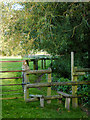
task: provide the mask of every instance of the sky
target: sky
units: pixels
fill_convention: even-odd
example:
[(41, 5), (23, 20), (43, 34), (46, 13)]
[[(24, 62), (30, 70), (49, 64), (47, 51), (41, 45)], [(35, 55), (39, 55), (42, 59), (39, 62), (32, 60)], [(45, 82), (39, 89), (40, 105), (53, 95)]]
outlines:
[(17, 3), (16, 2), (13, 6), (12, 4), (12, 9), (17, 10), (21, 10), (26, 6), (23, 6)]
[[(11, 9), (16, 10), (21, 10), (26, 6), (23, 6), (18, 3), (14, 3), (11, 8)], [(6, 2), (3, 2), (5, 6), (8, 5), (8, 2), (4, 1)]]

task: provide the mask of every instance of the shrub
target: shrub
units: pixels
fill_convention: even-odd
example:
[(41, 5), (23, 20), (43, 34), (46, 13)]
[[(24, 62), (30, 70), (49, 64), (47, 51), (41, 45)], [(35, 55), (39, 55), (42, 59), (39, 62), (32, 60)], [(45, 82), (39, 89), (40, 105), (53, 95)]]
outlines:
[(60, 58), (59, 59), (54, 61), (51, 67), (52, 68), (52, 72), (56, 74), (57, 77), (62, 77), (70, 79), (70, 67), (71, 69), (70, 64), (70, 58), (66, 56), (64, 56)]

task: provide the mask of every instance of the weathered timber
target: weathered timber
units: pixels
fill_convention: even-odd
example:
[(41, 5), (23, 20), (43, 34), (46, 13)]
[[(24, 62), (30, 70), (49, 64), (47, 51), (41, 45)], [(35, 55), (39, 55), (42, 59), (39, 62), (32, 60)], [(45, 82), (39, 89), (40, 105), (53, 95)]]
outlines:
[(90, 81), (79, 81), (75, 82), (72, 81), (68, 82), (55, 82), (47, 83), (49, 82), (45, 83), (41, 83), (29, 84), (25, 85), (28, 87), (26, 88), (31, 88), (44, 87), (56, 86), (63, 85), (73, 85), (73, 86), (77, 85), (81, 85), (85, 84), (86, 85), (90, 85)]
[(1, 62), (25, 62), (23, 61), (0, 61)]
[(33, 74), (46, 73), (51, 73), (53, 71), (50, 69), (46, 70), (30, 70), (26, 71), (26, 74)]
[(23, 94), (23, 92), (19, 93), (15, 93), (9, 94), (0, 94), (0, 96), (9, 95), (14, 95), (19, 94)]
[(9, 78), (0, 78), (1, 79), (19, 79), (24, 77), (11, 77)]
[(26, 83), (22, 83), (24, 84), (8, 84), (0, 85), (1, 86), (10, 86), (21, 85), (26, 85)]
[[(51, 94), (51, 87), (48, 87), (47, 90), (47, 96), (50, 96)], [(51, 74), (52, 73), (48, 74), (48, 83), (51, 83)], [(51, 103), (51, 100), (48, 100), (47, 102), (48, 104)]]
[(23, 89), (18, 89), (16, 90), (11, 90), (3, 91), (2, 89), (2, 92), (8, 92), (15, 91), (19, 91)]
[(33, 62), (33, 68), (34, 70), (38, 70), (38, 60), (36, 58)]
[(74, 52), (71, 52), (71, 79), (73, 82), (73, 78), (74, 66)]
[(75, 72), (90, 72), (90, 68), (77, 68), (76, 70), (75, 68)]
[[(60, 99), (64, 98), (60, 95), (55, 95), (51, 96), (43, 96), (44, 100), (50, 100), (56, 99)], [(30, 102), (39, 101), (41, 99), (38, 97), (33, 97), (32, 95), (33, 98), (26, 99), (26, 102)], [(77, 98), (82, 97), (84, 96), (78, 95), (79, 96), (75, 96), (71, 95), (73, 96), (67, 96), (67, 98)]]
[(63, 98), (59, 95), (54, 95), (52, 96), (44, 96), (44, 99), (47, 100), (58, 99)]
[(40, 106), (43, 107), (44, 107), (44, 98), (42, 97), (40, 97)]
[[(78, 98), (72, 98), (72, 107), (76, 108), (77, 106), (78, 108)], [(76, 86), (72, 86), (72, 95), (76, 95), (77, 91), (77, 84)], [(77, 75), (73, 75), (73, 81), (77, 82)]]
[(29, 62), (30, 61), (26, 60), (27, 65), (29, 66)]
[[(44, 100), (48, 100), (55, 99), (60, 99), (62, 97), (59, 95), (55, 95), (51, 96), (43, 96)], [(37, 101), (40, 99), (38, 98), (30, 98), (25, 100), (27, 101), (25, 102), (30, 102)]]
[(42, 95), (33, 95), (31, 94), (28, 96), (32, 97), (36, 97), (39, 98), (44, 96)]
[(59, 91), (57, 91), (57, 93), (65, 97), (69, 97), (73, 95), (69, 94)]
[(43, 70), (43, 60), (41, 60), (41, 67)]
[(57, 91), (57, 93), (65, 98), (79, 98), (84, 96), (86, 95), (75, 95), (69, 94), (59, 91)]
[(32, 102), (39, 101), (39, 98), (33, 97), (35, 98), (29, 98), (24, 101), (28, 102)]
[[(31, 69), (29, 67), (28, 63), (29, 65), (28, 61), (24, 60), (23, 64), (22, 65), (22, 70), (23, 70), (26, 71)], [(23, 72), (24, 71), (22, 71), (22, 72)]]
[(66, 98), (65, 101), (65, 108), (69, 110), (70, 110), (70, 98)]
[(79, 76), (80, 75), (85, 75), (85, 72), (74, 72), (73, 75)]
[(57, 60), (59, 58), (35, 58), (27, 60), (30, 62), (36, 60), (36, 59), (39, 60), (52, 60), (50, 59), (55, 60)]
[(72, 95), (62, 92), (58, 91), (57, 93), (65, 97), (66, 97), (65, 102), (65, 108), (69, 110), (70, 110), (70, 100), (69, 95), (71, 98)]
[(46, 70), (46, 60), (44, 60), (44, 67)]
[(0, 71), (0, 73), (11, 72), (25, 72), (25, 70), (16, 70), (12, 71)]
[(15, 99), (24, 98), (22, 97), (13, 97), (11, 98), (0, 98), (0, 100), (4, 100)]
[[(26, 86), (25, 84), (24, 86), (24, 100), (26, 101), (27, 98), (29, 98), (29, 90)], [(24, 74), (24, 81), (25, 83), (29, 83), (29, 75), (25, 73)]]

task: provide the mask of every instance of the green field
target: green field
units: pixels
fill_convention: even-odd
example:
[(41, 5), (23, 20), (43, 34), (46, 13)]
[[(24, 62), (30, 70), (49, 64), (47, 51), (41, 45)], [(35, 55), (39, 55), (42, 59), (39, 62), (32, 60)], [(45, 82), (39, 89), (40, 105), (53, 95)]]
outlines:
[[(71, 107), (70, 111), (66, 110), (64, 107), (64, 103), (60, 104), (59, 105), (58, 100), (52, 100), (51, 104), (47, 104), (46, 100), (45, 103), (45, 107), (41, 109), (39, 101), (37, 102), (33, 102), (25, 103), (24, 99), (22, 98), (18, 99), (6, 100), (2, 100), (2, 118), (88, 118), (87, 114), (80, 109), (81, 108), (74, 109)], [(22, 86), (18, 85), (20, 86), (3, 86), (2, 89), (2, 94), (11, 94), (13, 95), (4, 95), (3, 98), (18, 97), (23, 97), (23, 92), (22, 87)], [(2, 63), (2, 70), (21, 70), (22, 64), (22, 63), (18, 62), (20, 63), (15, 62), (17, 63)], [(41, 94), (46, 95), (47, 89), (45, 88), (31, 88), (33, 89), (29, 89), (30, 94)], [(13, 84), (22, 83), (22, 79), (8, 79), (4, 80), (3, 78), (2, 83), (3, 84)], [(3, 77), (21, 77), (22, 73), (0, 73), (0, 78)], [(29, 79), (30, 81), (30, 83), (34, 83), (38, 76), (34, 75), (30, 75)], [(45, 74), (40, 82), (44, 82), (47, 81), (47, 74)], [(33, 69), (33, 64), (31, 61), (30, 65), (30, 69)], [(52, 95), (57, 94), (55, 90), (54, 92), (52, 89)], [(48, 67), (51, 61), (47, 61), (47, 69)], [(41, 69), (40, 67), (41, 65), (41, 61), (39, 61), (39, 69)], [(14, 91), (6, 92), (9, 90), (20, 90), (18, 91)], [(12, 60), (12, 59), (1, 59), (4, 60)], [(22, 94), (14, 94), (15, 93), (22, 93)], [(18, 60), (17, 58), (16, 60)]]

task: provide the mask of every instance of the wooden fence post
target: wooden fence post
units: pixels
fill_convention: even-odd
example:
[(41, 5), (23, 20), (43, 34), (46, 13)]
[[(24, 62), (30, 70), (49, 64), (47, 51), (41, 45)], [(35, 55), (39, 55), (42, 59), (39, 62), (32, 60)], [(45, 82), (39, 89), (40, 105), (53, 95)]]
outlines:
[[(51, 87), (48, 87), (47, 90), (47, 96), (51, 95)], [(51, 80), (51, 73), (49, 73), (48, 76), (48, 81), (50, 84)], [(51, 100), (47, 100), (47, 103), (51, 103)], [(50, 67), (49, 69), (51, 69)]]
[[(25, 84), (24, 87), (24, 100), (27, 101), (25, 100), (29, 98), (29, 90), (26, 86)], [(26, 83), (26, 85), (29, 81), (29, 75), (25, 73), (24, 74), (24, 83)]]
[(43, 58), (41, 61), (41, 67), (43, 70)]
[(34, 70), (38, 70), (38, 60), (36, 58), (33, 62), (33, 68)]
[(65, 108), (69, 110), (70, 110), (70, 98), (66, 98), (65, 101)]
[[(73, 81), (77, 81), (77, 75), (74, 74), (74, 54), (75, 53), (71, 52), (71, 80)], [(76, 98), (72, 98), (72, 107), (76, 108), (77, 106), (78, 108), (78, 99)], [(72, 95), (75, 95), (77, 91), (77, 86), (72, 86)]]
[(44, 69), (46, 69), (46, 60), (44, 58)]
[[(78, 98), (72, 98), (72, 107), (76, 108), (77, 106), (78, 108)], [(72, 95), (76, 95), (77, 91), (77, 85), (76, 85), (72, 87)], [(77, 78), (78, 76), (77, 75), (73, 75), (73, 81), (77, 82)], [(75, 69), (77, 68), (76, 66)]]

